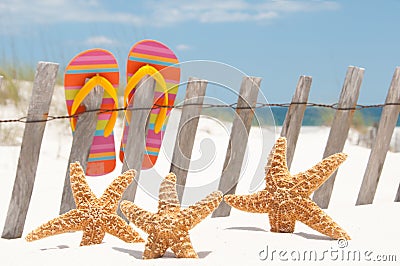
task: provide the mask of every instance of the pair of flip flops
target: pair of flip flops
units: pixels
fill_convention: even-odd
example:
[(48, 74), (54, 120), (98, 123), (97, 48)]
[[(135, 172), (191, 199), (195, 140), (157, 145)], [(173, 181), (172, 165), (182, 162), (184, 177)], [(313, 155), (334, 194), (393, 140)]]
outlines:
[[(65, 94), (68, 113), (70, 115), (78, 114), (85, 111), (85, 106), (81, 103), (94, 87), (100, 85), (104, 90), (103, 98), (100, 106), (100, 110), (112, 110), (118, 107), (117, 90), (119, 86), (119, 69), (117, 61), (111, 52), (103, 49), (92, 49), (80, 53), (71, 60), (66, 68), (64, 79)], [(156, 82), (154, 98), (154, 105), (164, 105), (173, 106), (176, 96), (180, 79), (180, 73), (179, 62), (174, 52), (165, 45), (157, 41), (151, 40), (142, 40), (131, 47), (128, 57), (126, 72), (127, 84), (124, 91), (124, 107), (128, 106), (134, 99), (136, 87), (142, 78), (148, 75), (152, 76)], [(86, 175), (93, 176), (103, 175), (112, 172), (116, 165), (116, 156), (113, 130), (117, 117), (117, 111), (99, 113), (95, 133), (89, 154), (87, 166)], [(150, 113), (144, 160), (142, 164), (142, 169), (151, 168), (156, 163), (161, 145), (167, 121), (171, 108), (153, 108)], [(120, 149), (119, 158), (123, 163), (125, 147), (128, 135), (130, 117), (126, 117)], [(77, 119), (71, 118), (72, 131), (75, 131)]]

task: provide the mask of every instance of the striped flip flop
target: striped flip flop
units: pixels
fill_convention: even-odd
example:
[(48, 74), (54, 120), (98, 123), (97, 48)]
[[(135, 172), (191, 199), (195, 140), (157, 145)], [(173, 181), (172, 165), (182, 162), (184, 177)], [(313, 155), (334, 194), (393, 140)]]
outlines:
[[(174, 104), (180, 80), (180, 73), (179, 62), (174, 52), (165, 45), (155, 40), (144, 40), (135, 44), (131, 49), (128, 56), (127, 67), (127, 84), (124, 95), (124, 108), (132, 101), (138, 82), (146, 75), (152, 76), (156, 82), (154, 101), (154, 105), (164, 105), (173, 106)], [(166, 125), (168, 121), (169, 114), (172, 108), (154, 108), (150, 114), (149, 123), (146, 141), (145, 154), (141, 169), (148, 169), (154, 166), (158, 157)], [(125, 126), (121, 143), (120, 156), (121, 163), (124, 159), (124, 153), (128, 135), (130, 118), (126, 116)]]
[[(66, 68), (64, 80), (66, 103), (69, 115), (73, 115), (85, 111), (85, 107), (82, 105), (82, 101), (95, 86), (99, 85), (104, 89), (104, 93), (100, 109), (113, 109), (118, 107), (117, 90), (119, 83), (119, 71), (117, 62), (112, 53), (106, 50), (100, 49), (90, 49), (79, 54), (70, 61)], [(113, 130), (117, 116), (117, 112), (105, 112), (98, 115), (98, 121), (96, 126), (96, 130), (90, 150), (87, 164), (86, 175), (91, 176), (97, 176), (107, 174), (114, 170), (116, 163), (115, 147)], [(76, 122), (76, 118), (71, 118), (70, 122), (73, 133), (75, 130)]]

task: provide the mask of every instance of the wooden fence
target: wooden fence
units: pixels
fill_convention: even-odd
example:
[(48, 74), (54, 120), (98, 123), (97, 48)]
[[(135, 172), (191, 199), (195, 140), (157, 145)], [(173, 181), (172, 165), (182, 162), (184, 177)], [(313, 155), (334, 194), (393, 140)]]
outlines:
[[(2, 237), (9, 239), (21, 237), (32, 193), (43, 134), (46, 122), (26, 124), (22, 142), (14, 186)], [(235, 119), (233, 123), (228, 146), (218, 188), (225, 193), (235, 193), (241, 170), (252, 122), (261, 80), (255, 77), (243, 77), (238, 99)], [(372, 149), (356, 204), (368, 204), (372, 203), (393, 132), (399, 114), (400, 94), (400, 68), (396, 68), (387, 96), (378, 128), (375, 142)], [(177, 140), (175, 146), (170, 170), (177, 174), (178, 194), (182, 198), (189, 168), (193, 145), (197, 129), (199, 116), (207, 86), (207, 81), (191, 77), (187, 83), (186, 94), (179, 124)], [(323, 157), (342, 151), (346, 140), (354, 113), (365, 69), (350, 66), (347, 72)], [(126, 156), (122, 171), (126, 170), (129, 165), (140, 173), (141, 163), (144, 155), (147, 120), (154, 93), (154, 80), (148, 77), (136, 91), (133, 108), (139, 108), (132, 121), (126, 146)], [(39, 62), (34, 81), (32, 95), (27, 116), (27, 122), (47, 118), (58, 69), (58, 65), (54, 63)], [(286, 137), (288, 142), (287, 160), (290, 168), (301, 126), (312, 81), (310, 76), (301, 76), (299, 80), (282, 128), (281, 135)], [(97, 114), (88, 112), (81, 115), (75, 131), (68, 164), (78, 159), (85, 169), (91, 141), (94, 134)], [(335, 180), (336, 173), (314, 193), (313, 199), (323, 208), (328, 207)], [(69, 172), (67, 168), (60, 212), (63, 213), (74, 207), (69, 181)], [(89, 109), (96, 109), (100, 105), (98, 94), (102, 94), (102, 88), (98, 87), (84, 100), (84, 105)], [(213, 213), (213, 217), (229, 216), (231, 208), (223, 202)], [(134, 200), (138, 182), (134, 182), (123, 195), (123, 199)], [(400, 202), (400, 185), (395, 200)]]

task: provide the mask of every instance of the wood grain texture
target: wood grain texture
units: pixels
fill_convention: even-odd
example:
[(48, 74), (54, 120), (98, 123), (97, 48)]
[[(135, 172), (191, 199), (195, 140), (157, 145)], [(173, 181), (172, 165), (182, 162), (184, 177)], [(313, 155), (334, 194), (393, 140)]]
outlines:
[[(373, 201), (379, 180), (390, 143), (399, 114), (400, 106), (398, 105), (387, 105), (383, 107), (375, 141), (372, 147), (366, 170), (364, 175), (362, 184), (357, 198), (356, 205), (371, 204)], [(400, 103), (400, 67), (397, 67), (394, 73), (385, 103)]]
[[(354, 114), (354, 110), (337, 110), (334, 117), (327, 143), (323, 156), (325, 158), (336, 153), (342, 152), (348, 135), (349, 130)], [(338, 108), (353, 108), (356, 106), (362, 81), (364, 73), (364, 69), (359, 67), (349, 66), (347, 72), (346, 77), (342, 89), (338, 105)], [(322, 208), (327, 208), (332, 194), (336, 173), (335, 171), (328, 180), (317, 190), (315, 192), (312, 199)]]
[[(91, 146), (96, 129), (98, 112), (88, 112), (80, 115), (77, 122), (76, 129), (73, 135), (73, 139), (65, 178), (60, 209), (60, 215), (72, 209), (76, 208), (70, 184), (70, 169), (69, 165), (78, 161), (81, 165), (85, 173), (86, 172), (87, 162)], [(82, 102), (86, 109), (87, 110), (94, 110), (100, 108), (104, 91), (101, 86), (96, 86), (85, 98)]]
[[(26, 123), (23, 136), (15, 180), (9, 207), (2, 235), (2, 238), (11, 239), (20, 238), (23, 231), (28, 210), (33, 189), (41, 146), (44, 130), (47, 122), (38, 122), (36, 123)], [(27, 121), (43, 120), (47, 118), (56, 80), (59, 64), (47, 62), (39, 62), (37, 68), (33, 84), (32, 94), (27, 115)]]
[(171, 165), (170, 172), (174, 172), (177, 177), (177, 191), (180, 202), (182, 202), (183, 193), (190, 164), (193, 147), (203, 103), (207, 85), (207, 81), (196, 78), (189, 78), (184, 103), (178, 128), (178, 134), (174, 148)]
[[(223, 192), (225, 194), (235, 194), (236, 188), (240, 175), (243, 161), (248, 141), (248, 138), (254, 114), (254, 109), (238, 109), (242, 107), (255, 107), (261, 81), (261, 78), (255, 77), (244, 77), (241, 85), (239, 98), (238, 99), (236, 112), (237, 114), (234, 119), (231, 132), (229, 143), (224, 164), (218, 190)], [(212, 217), (222, 217), (229, 216), (231, 207), (222, 201), (218, 208), (213, 212)]]
[[(290, 168), (294, 154), (304, 115), (306, 108), (306, 104), (291, 104), (286, 114), (285, 120), (281, 132), (281, 137), (286, 137), (287, 141), (287, 165), (290, 170)], [(292, 103), (307, 103), (309, 94), (312, 81), (312, 77), (308, 76), (300, 76), (296, 89), (295, 93), (292, 99)]]
[[(135, 179), (126, 190), (122, 197), (121, 201), (124, 200), (134, 201), (142, 165), (146, 142), (146, 138), (148, 127), (148, 121), (150, 114), (150, 109), (153, 105), (154, 93), (156, 84), (154, 79), (147, 74), (140, 82), (137, 87), (134, 98), (133, 105), (129, 105), (128, 107), (136, 108), (140, 109), (131, 113), (131, 118), (127, 140), (125, 148), (125, 155), (123, 164), (122, 173), (130, 169), (135, 169), (137, 172)], [(119, 207), (117, 212), (121, 217), (127, 221), (126, 217), (121, 212)]]

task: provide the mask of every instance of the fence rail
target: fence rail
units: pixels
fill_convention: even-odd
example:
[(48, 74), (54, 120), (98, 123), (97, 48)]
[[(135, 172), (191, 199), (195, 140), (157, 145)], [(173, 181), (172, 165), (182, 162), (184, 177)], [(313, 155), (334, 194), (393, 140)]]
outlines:
[[(230, 104), (208, 104), (203, 102), (208, 81), (192, 78), (188, 80), (184, 103), (174, 106), (152, 105), (153, 94), (149, 83), (146, 90), (138, 88), (133, 106), (107, 110), (96, 108), (96, 102), (84, 102), (88, 110), (75, 115), (50, 116), (48, 112), (54, 88), (58, 64), (39, 62), (36, 72), (31, 101), (26, 117), (12, 119), (0, 120), (0, 123), (26, 123), (14, 186), (2, 236), (9, 239), (21, 237), (30, 201), (44, 129), (48, 121), (71, 118), (80, 116), (73, 140), (69, 161), (79, 159), (85, 166), (88, 151), (94, 132), (93, 122), (97, 120), (97, 114), (107, 112), (136, 111), (135, 118), (130, 124), (135, 130), (129, 130), (123, 171), (128, 164), (135, 167), (139, 174), (144, 155), (148, 113), (155, 108), (173, 108), (182, 109), (181, 119), (178, 130), (181, 135), (177, 136), (178, 143), (185, 143), (185, 148), (175, 146), (170, 169), (178, 172), (178, 181), (181, 186), (178, 197), (182, 197), (188, 169), (181, 170), (181, 166), (189, 167), (194, 140), (197, 131), (198, 117), (203, 108), (232, 108), (237, 112), (232, 124), (232, 128), (223, 169), (221, 173), (219, 187), (225, 193), (234, 193), (242, 166), (245, 151), (255, 109), (270, 107), (282, 107), (289, 108), (280, 134), (286, 137), (290, 145), (287, 157), (289, 167), (292, 160), (306, 107), (316, 107), (329, 108), (336, 111), (323, 158), (335, 152), (342, 152), (354, 111), (369, 108), (383, 108), (379, 126), (356, 204), (367, 204), (372, 202), (389, 146), (387, 144), (392, 136), (400, 110), (400, 68), (396, 68), (385, 104), (364, 105), (356, 104), (365, 69), (349, 66), (338, 103), (330, 104), (310, 103), (308, 99), (312, 78), (307, 76), (300, 76), (294, 95), (290, 103), (256, 103), (257, 96), (262, 78), (248, 77), (243, 78), (238, 102)], [(323, 207), (328, 206), (335, 179), (334, 175), (314, 195), (316, 202)], [(67, 180), (69, 175), (67, 171), (60, 212), (63, 212), (73, 207), (72, 199)], [(231, 208), (223, 204), (213, 213), (213, 217), (228, 216)], [(127, 188), (124, 198), (133, 200), (135, 196), (137, 181)], [(400, 185), (395, 200), (400, 202)], [(84, 134), (79, 134), (79, 127), (85, 127)]]

